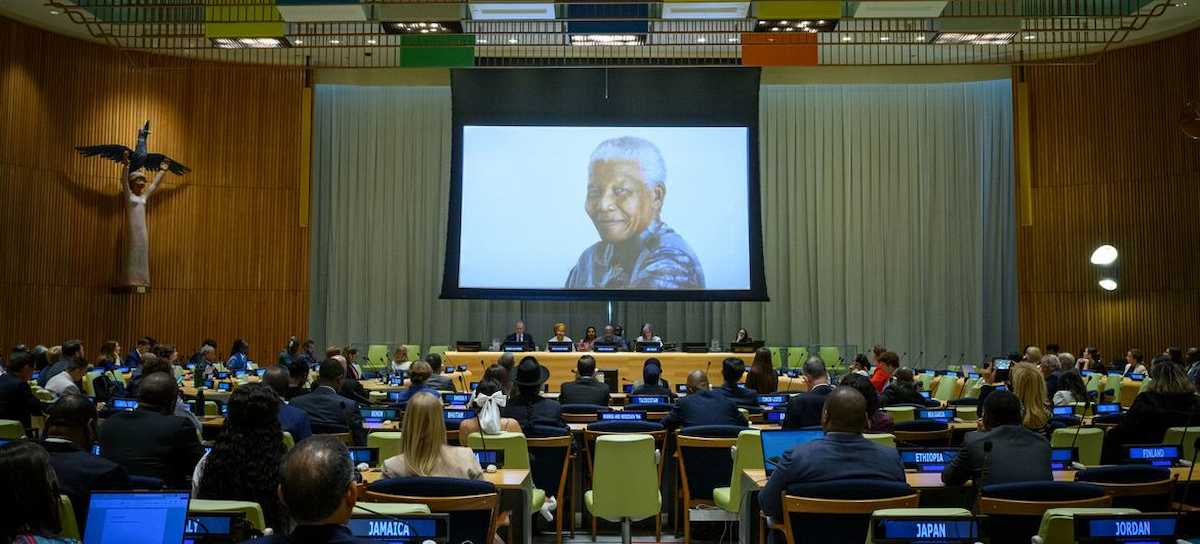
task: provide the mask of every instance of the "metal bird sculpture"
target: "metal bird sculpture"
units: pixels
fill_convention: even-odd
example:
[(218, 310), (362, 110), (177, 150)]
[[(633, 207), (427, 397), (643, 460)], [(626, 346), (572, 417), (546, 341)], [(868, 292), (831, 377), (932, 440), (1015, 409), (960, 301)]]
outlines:
[(85, 146), (76, 146), (77, 150), (85, 157), (100, 156), (118, 163), (123, 163), (128, 159), (129, 172), (134, 172), (140, 169), (145, 168), (151, 171), (159, 170), (164, 161), (169, 169), (174, 175), (183, 175), (191, 170), (174, 160), (162, 154), (147, 152), (147, 140), (150, 133), (150, 124), (148, 119), (144, 126), (139, 130), (135, 149), (131, 150), (124, 145), (116, 144)]

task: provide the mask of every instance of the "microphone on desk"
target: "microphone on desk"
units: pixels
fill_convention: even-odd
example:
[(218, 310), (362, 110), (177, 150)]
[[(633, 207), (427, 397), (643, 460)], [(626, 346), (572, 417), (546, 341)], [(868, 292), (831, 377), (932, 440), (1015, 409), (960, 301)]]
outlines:
[[(1182, 519), (1182, 515), (1187, 503), (1187, 499), (1192, 485), (1192, 478), (1197, 459), (1197, 453), (1200, 453), (1200, 437), (1197, 437), (1193, 444), (1193, 453), (1183, 493), (1179, 505), (1177, 513), (1177, 518)], [(1184, 434), (1186, 437), (1186, 426)]]
[(942, 359), (939, 361), (938, 366), (940, 367), (944, 367), (948, 360), (949, 355), (948, 354), (944, 354)]
[[(1075, 433), (1073, 433), (1072, 441), (1070, 447), (1073, 453), (1074, 453), (1079, 435), (1084, 425), (1083, 425), (1087, 410), (1091, 403), (1091, 399), (1090, 395), (1086, 395), (1083, 410), (1080, 416), (1080, 421)], [(1081, 464), (1078, 466), (1085, 466)]]
[(902, 366), (904, 361), (907, 357), (907, 352), (903, 352), (900, 356), (899, 358), (901, 363)]

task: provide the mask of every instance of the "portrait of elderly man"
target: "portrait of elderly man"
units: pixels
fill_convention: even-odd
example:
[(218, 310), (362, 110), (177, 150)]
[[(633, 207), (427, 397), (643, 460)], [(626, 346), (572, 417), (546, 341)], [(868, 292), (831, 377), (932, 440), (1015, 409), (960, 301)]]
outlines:
[(658, 148), (648, 140), (628, 136), (605, 140), (590, 155), (585, 210), (601, 239), (583, 251), (568, 277), (565, 287), (571, 289), (704, 289), (705, 281), (700, 261), (686, 241), (659, 218), (667, 193), (665, 163)]

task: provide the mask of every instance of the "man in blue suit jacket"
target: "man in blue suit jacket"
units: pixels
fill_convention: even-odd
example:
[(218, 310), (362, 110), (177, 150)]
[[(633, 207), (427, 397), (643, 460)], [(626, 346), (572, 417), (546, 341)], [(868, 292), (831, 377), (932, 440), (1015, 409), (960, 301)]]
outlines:
[(850, 479), (870, 479), (899, 482), (906, 482), (902, 463), (896, 449), (867, 440), (861, 434), (867, 427), (866, 401), (863, 396), (851, 387), (839, 387), (827, 396), (822, 417), (822, 427), (826, 433), (825, 437), (800, 445), (785, 453), (759, 495), (762, 511), (775, 520), (780, 520), (782, 515), (782, 496), (790, 484), (823, 482)]
[(327, 433), (351, 433), (355, 444), (364, 447), (366, 443), (366, 433), (362, 425), (362, 418), (355, 402), (339, 395), (338, 391), (345, 374), (344, 368), (336, 360), (326, 359), (320, 366), (319, 378), (312, 392), (293, 398), (290, 404), (301, 409), (310, 417), (314, 432)]
[(706, 372), (700, 370), (695, 370), (688, 374), (687, 383), (689, 391), (688, 395), (677, 402), (663, 422), (664, 426), (671, 429), (703, 425), (720, 425), (747, 426), (747, 421), (738, 410), (737, 404), (720, 393), (710, 390)]
[(291, 433), (294, 442), (299, 442), (312, 435), (311, 421), (306, 412), (288, 403), (285, 399), (290, 386), (290, 368), (277, 365), (267, 370), (263, 377), (263, 381), (278, 395), (281, 401), (279, 416), (282, 430)]
[(802, 367), (802, 371), (809, 386), (809, 391), (793, 398), (790, 402), (781, 426), (785, 429), (791, 429), (821, 425), (823, 408), (827, 396), (833, 391), (833, 387), (828, 383), (828, 375), (823, 360), (815, 356), (809, 358)]
[(41, 443), (49, 454), (51, 465), (54, 469), (60, 491), (71, 499), (78, 527), (84, 527), (88, 512), (90, 497), (93, 490), (123, 490), (129, 487), (128, 471), (116, 463), (101, 456), (92, 455), (90, 447), (95, 437), (96, 407), (89, 399), (77, 394), (69, 394), (60, 398), (50, 410), (45, 440)]
[(534, 340), (530, 335), (526, 333), (524, 321), (518, 320), (515, 325), (515, 332), (506, 336), (504, 343), (522, 343), (524, 351), (534, 351), (536, 348), (536, 344)]

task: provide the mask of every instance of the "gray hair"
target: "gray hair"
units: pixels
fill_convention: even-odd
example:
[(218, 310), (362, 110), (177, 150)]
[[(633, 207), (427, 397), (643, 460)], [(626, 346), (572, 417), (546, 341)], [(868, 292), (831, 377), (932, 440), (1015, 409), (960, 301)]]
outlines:
[(1068, 352), (1060, 352), (1058, 355), (1061, 370), (1065, 370), (1074, 369), (1076, 361), (1074, 356)]
[(202, 354), (206, 354), (211, 353), (215, 351), (215, 347), (205, 344), (207, 345), (203, 345), (200, 349), (200, 353)]
[(665, 186), (666, 170), (664, 160), (657, 146), (646, 139), (630, 136), (625, 136), (602, 141), (592, 153), (589, 160), (589, 172), (593, 163), (600, 161), (625, 160), (637, 161), (647, 187)]
[(828, 375), (824, 361), (819, 356), (811, 356), (804, 364), (802, 368), (802, 373), (806, 376), (811, 376), (814, 378), (818, 378)]

